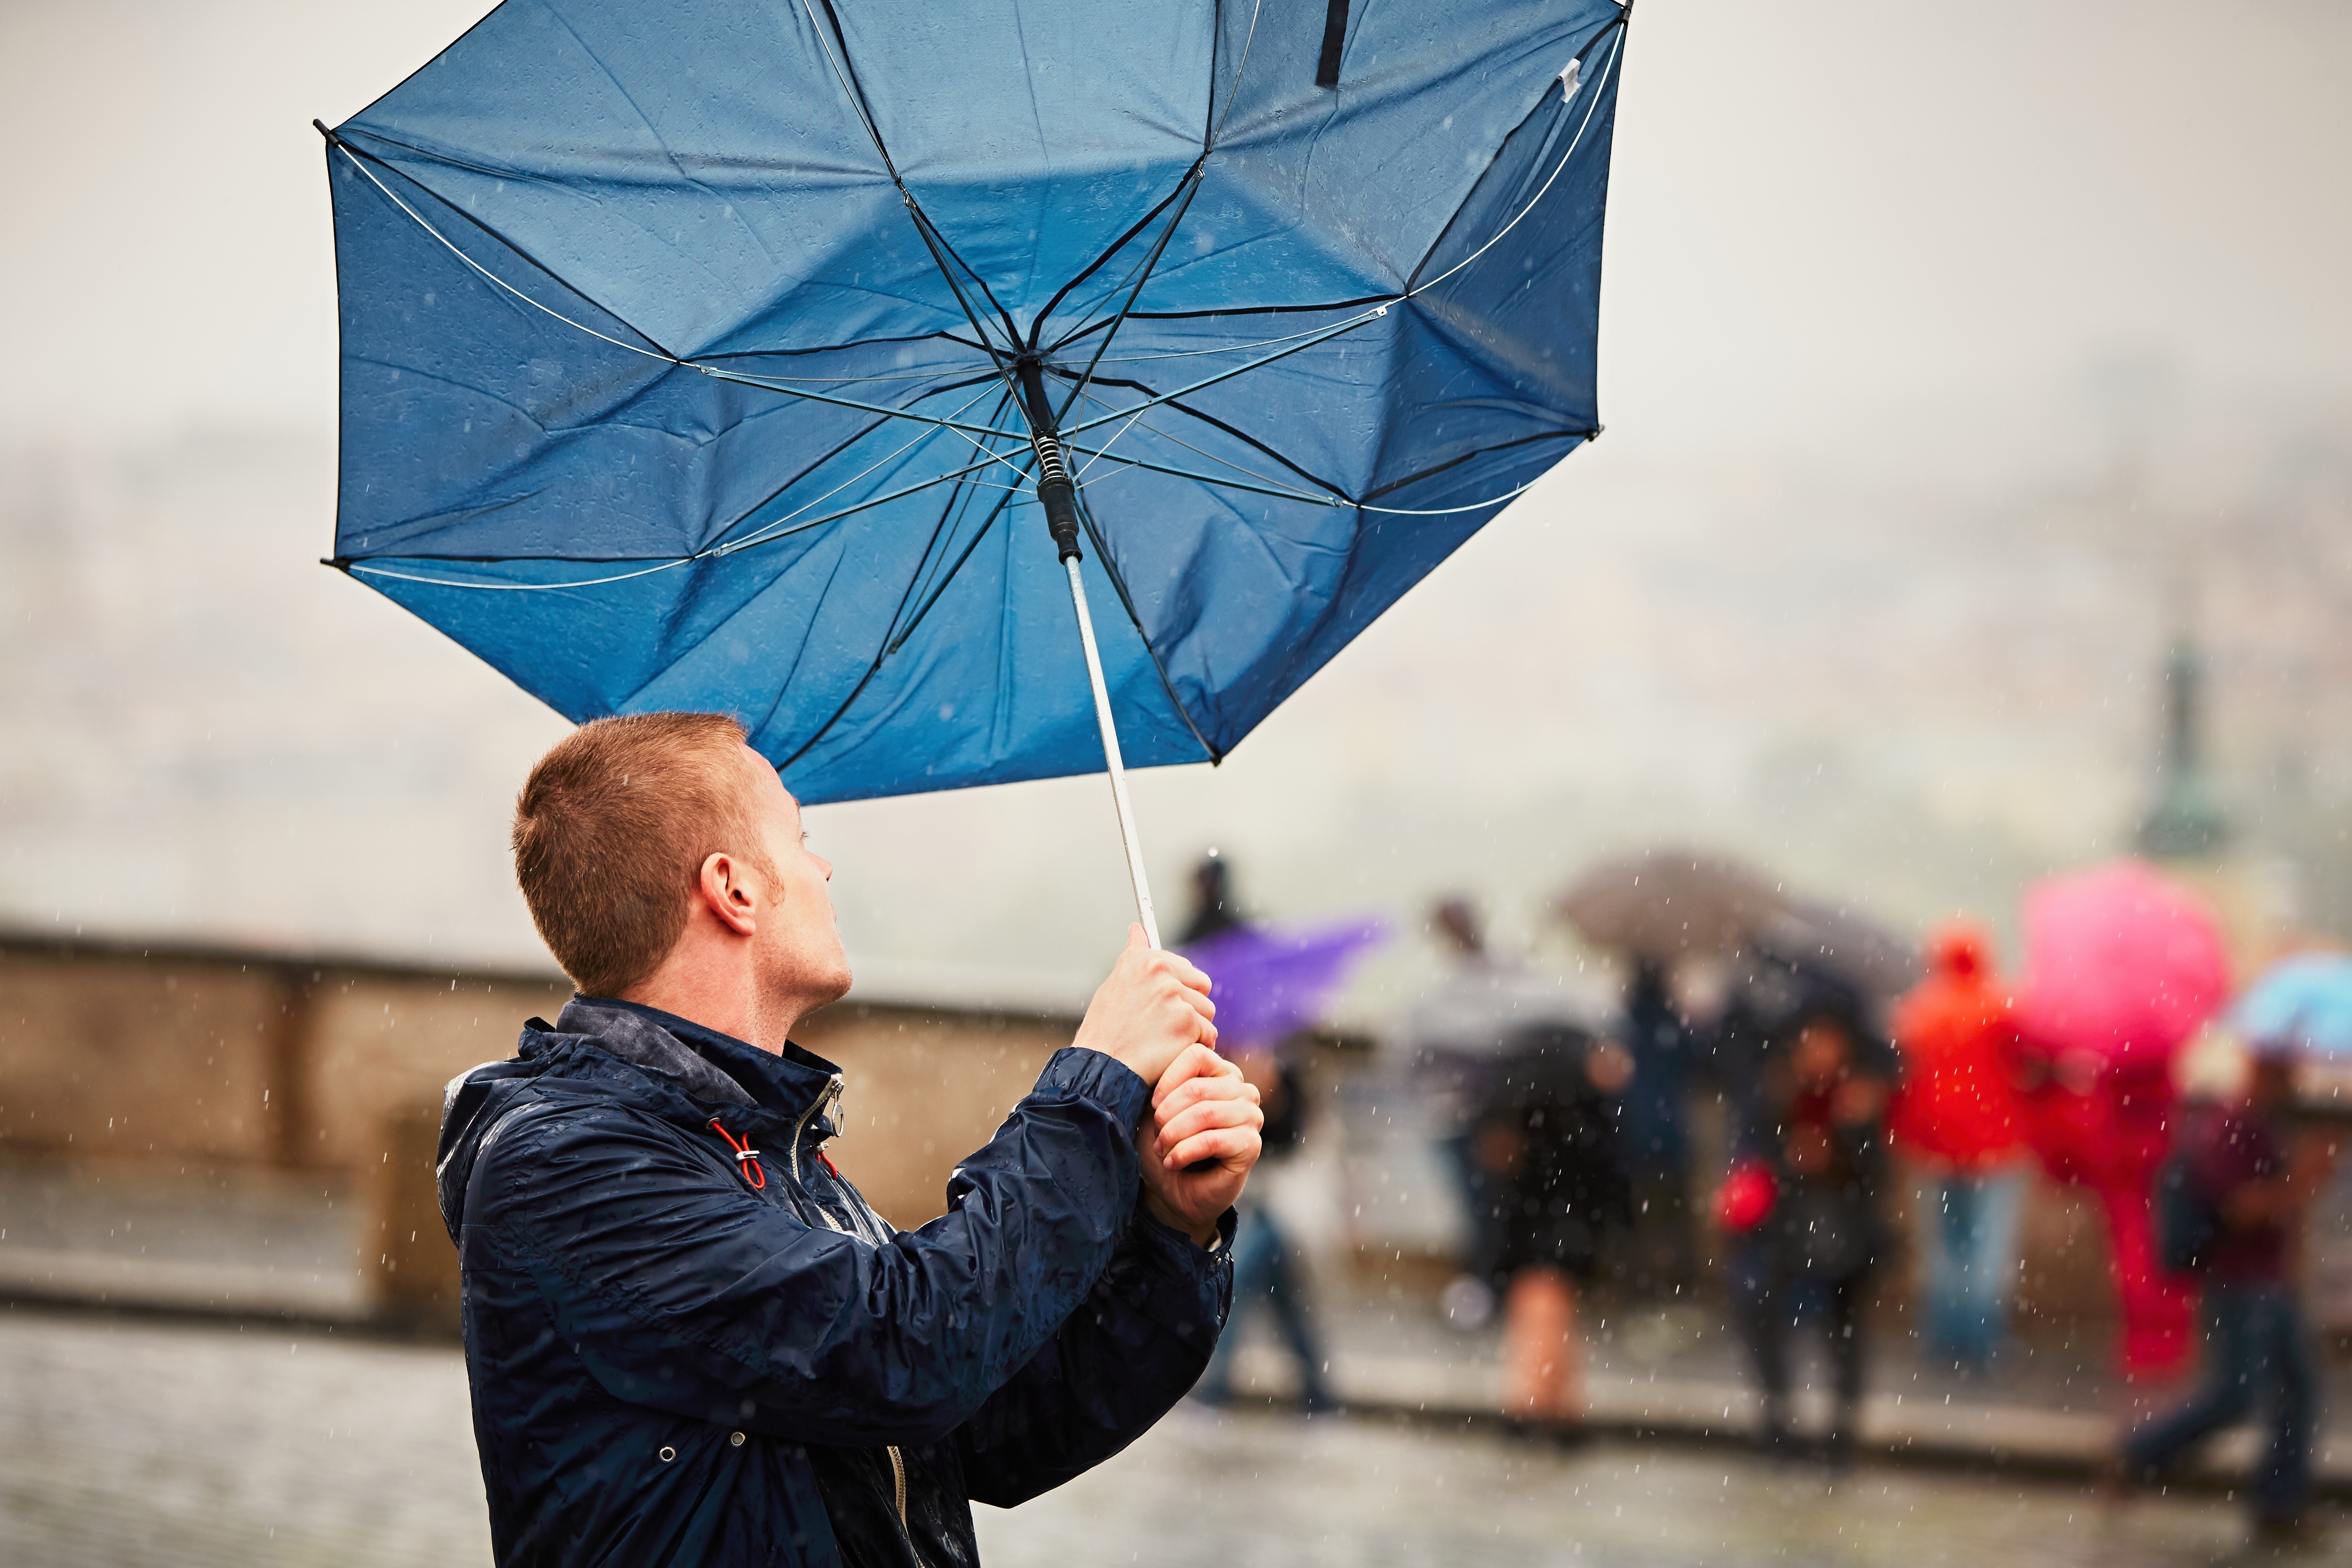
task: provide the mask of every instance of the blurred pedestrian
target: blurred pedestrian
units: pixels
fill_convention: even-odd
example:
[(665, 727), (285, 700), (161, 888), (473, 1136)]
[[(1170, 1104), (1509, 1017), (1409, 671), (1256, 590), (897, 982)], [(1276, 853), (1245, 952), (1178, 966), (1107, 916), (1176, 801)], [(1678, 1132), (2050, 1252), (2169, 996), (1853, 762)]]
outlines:
[(2294, 1285), (2301, 1234), (2311, 1206), (2326, 1184), (2336, 1152), (2331, 1141), (2315, 1134), (2298, 1135), (2287, 1121), (2294, 1093), (2295, 1052), (2290, 1046), (2269, 1042), (2253, 1051), (2244, 1093), (2231, 1104), (2194, 1106), (2183, 1112), (2157, 1200), (2162, 1249), (2199, 1277), (2203, 1361), (2199, 1388), (2183, 1405), (2133, 1429), (2121, 1447), (2119, 1480), (2126, 1486), (2151, 1482), (2210, 1435), (2262, 1411), (2269, 1435), (2248, 1494), (2259, 1539), (2286, 1543), (2311, 1538), (2312, 1442), (2319, 1416), (2320, 1384), (2315, 1355)]
[(1410, 1009), (1395, 1039), (1412, 1090), (1444, 1173), (1452, 1179), (1472, 1233), (1465, 1243), (1465, 1271), (1447, 1286), (1444, 1300), (1448, 1317), (1459, 1327), (1477, 1328), (1489, 1319), (1495, 1303), (1488, 1282), (1476, 1264), (1478, 1215), (1488, 1204), (1489, 1177), (1474, 1151), (1475, 1121), (1497, 1084), (1504, 1058), (1528, 992), (1528, 977), (1519, 966), (1491, 953), (1475, 906), (1465, 897), (1441, 900), (1432, 910), (1428, 927), (1447, 955), (1452, 971)]
[[(1246, 1190), (1240, 1205), (1234, 1256), (1234, 1291), (1231, 1310), (1212, 1359), (1193, 1394), (1205, 1404), (1223, 1405), (1234, 1398), (1233, 1364), (1245, 1319), (1255, 1307), (1264, 1306), (1296, 1363), (1299, 1404), (1310, 1415), (1337, 1408), (1328, 1379), (1328, 1362), (1314, 1321), (1304, 1258), (1268, 1200), (1265, 1179)], [(1264, 1118), (1260, 1170), (1276, 1181), (1304, 1141), (1308, 1107), (1305, 1073), (1272, 1050), (1253, 1049), (1235, 1058), (1244, 1080), (1258, 1089)]]
[(2026, 1174), (2021, 1118), (2010, 1068), (2013, 1030), (2007, 991), (1994, 972), (1990, 936), (1974, 922), (1954, 921), (1929, 939), (1929, 976), (1902, 1000), (1893, 1024), (1903, 1071), (1891, 1102), (1888, 1125), (1895, 1148), (1923, 1166), (1926, 1181), (1916, 1226), (1927, 1274), (1922, 1336), (1929, 1353), (1968, 1373), (1986, 1372), (2007, 1332), (2010, 1300), (2016, 1268), (2016, 1235)]
[(1230, 865), (1215, 848), (1209, 849), (1196, 864), (1192, 872), (1193, 909), (1188, 923), (1174, 945), (1181, 949), (1192, 947), (1209, 939), (1245, 926), (1232, 883)]
[(1472, 1126), (1474, 1158), (1481, 1174), (1473, 1268), (1504, 1303), (1504, 1406), (1518, 1420), (1557, 1426), (1581, 1420), (1585, 1402), (1577, 1299), (1597, 1270), (1606, 1233), (1631, 1219), (1630, 1194), (1611, 1101), (1629, 1082), (1633, 1066), (1623, 1047), (1569, 1025), (1545, 1025), (1518, 1036)]
[(1718, 1222), (1735, 1237), (1728, 1269), (1734, 1307), (1747, 1338), (1763, 1396), (1762, 1435), (1768, 1447), (1780, 1451), (1790, 1445), (1790, 1333), (1807, 1317), (1818, 1317), (1826, 1338), (1837, 1400), (1826, 1451), (1834, 1467), (1849, 1464), (1856, 1441), (1867, 1354), (1865, 1310), (1870, 1279), (1887, 1247), (1880, 1212), (1887, 1166), (1882, 1120), (1889, 1089), (1850, 1009), (1815, 1004), (1794, 1015), (1773, 1037), (1743, 1116), (1732, 1170), (1717, 1197)]
[(1667, 963), (1653, 957), (1634, 958), (1624, 1003), (1622, 1032), (1632, 1071), (1620, 1104), (1620, 1139), (1634, 1213), (1626, 1240), (1623, 1281), (1637, 1296), (1677, 1294), (1696, 1279), (1696, 1253), (1689, 1200), (1687, 1106), (1696, 1042), (1694, 1031), (1675, 1003)]
[[(1300, 1403), (1310, 1414), (1333, 1408), (1324, 1358), (1306, 1298), (1304, 1259), (1269, 1205), (1263, 1185), (1237, 1204), (1232, 1305), (1213, 1356), (1193, 1393), (1203, 1404), (1228, 1405), (1234, 1396), (1234, 1362), (1241, 1336), (1240, 1324), (1256, 1306), (1265, 1307), (1297, 1362)], [(1283, 1058), (1269, 1040), (1235, 1040), (1226, 1047), (1245, 1081), (1257, 1089), (1265, 1122), (1261, 1131), (1262, 1159), (1270, 1152), (1277, 1163), (1288, 1161), (1303, 1139), (1307, 1107), (1302, 1072)], [(1177, 945), (1182, 950), (1255, 930), (1243, 913), (1230, 862), (1213, 848), (1196, 863), (1192, 876), (1193, 909)]]

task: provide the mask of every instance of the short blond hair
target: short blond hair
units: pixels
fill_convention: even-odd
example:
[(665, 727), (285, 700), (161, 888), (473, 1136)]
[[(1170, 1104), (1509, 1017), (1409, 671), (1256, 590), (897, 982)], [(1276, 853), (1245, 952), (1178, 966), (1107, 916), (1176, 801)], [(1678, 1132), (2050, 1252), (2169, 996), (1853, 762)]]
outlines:
[(742, 763), (745, 732), (736, 719), (711, 713), (660, 712), (593, 720), (555, 746), (535, 765), (518, 798), (512, 837), (517, 877), (537, 928), (554, 957), (583, 994), (616, 996), (652, 974), (685, 930), (690, 899), (707, 857), (719, 851), (738, 855), (772, 877)]

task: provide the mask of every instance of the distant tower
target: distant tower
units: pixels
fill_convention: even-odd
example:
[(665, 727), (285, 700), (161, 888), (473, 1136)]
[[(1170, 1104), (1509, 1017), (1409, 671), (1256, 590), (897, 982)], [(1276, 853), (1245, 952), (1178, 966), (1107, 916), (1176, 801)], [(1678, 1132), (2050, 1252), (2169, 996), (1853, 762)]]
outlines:
[(2174, 641), (2165, 669), (2166, 740), (2159, 788), (2156, 801), (2137, 830), (2137, 844), (2142, 852), (2154, 860), (2205, 860), (2214, 858), (2230, 839), (2231, 826), (2207, 776), (2202, 753), (2202, 661), (2192, 641), (2184, 635)]

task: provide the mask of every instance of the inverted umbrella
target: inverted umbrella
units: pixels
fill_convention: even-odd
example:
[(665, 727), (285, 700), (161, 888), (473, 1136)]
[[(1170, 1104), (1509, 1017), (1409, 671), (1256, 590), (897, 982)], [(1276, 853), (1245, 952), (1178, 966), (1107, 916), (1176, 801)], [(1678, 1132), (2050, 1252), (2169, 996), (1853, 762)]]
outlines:
[[(1144, 922), (1156, 933), (1121, 771), (1219, 758), (1380, 613), (1557, 460), (1597, 432), (1593, 364), (1601, 235), (1624, 13), (1611, 0), (1445, 0), (1383, 6), (992, 0), (887, 6), (871, 0), (509, 0), (416, 74), (328, 136), (341, 313), (341, 475), (334, 563), (415, 612), (571, 718), (676, 707), (731, 712), (804, 802), (839, 800), (1108, 769)], [(1089, 600), (1119, 606), (1097, 637)]]
[(2352, 1056), (2352, 953), (2310, 952), (2290, 956), (2269, 967), (2232, 1008), (2231, 1022), (2248, 1041), (2290, 1043), (2330, 1056)]

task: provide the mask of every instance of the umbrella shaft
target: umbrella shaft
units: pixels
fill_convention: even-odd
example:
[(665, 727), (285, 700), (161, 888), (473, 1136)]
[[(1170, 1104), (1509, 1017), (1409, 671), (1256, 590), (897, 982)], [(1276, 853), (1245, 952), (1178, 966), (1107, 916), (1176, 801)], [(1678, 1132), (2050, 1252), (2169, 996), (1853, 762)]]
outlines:
[(1124, 766), (1078, 560), (1068, 556), (1065, 560), (1122, 840), (1137, 906), (1138, 916), (1151, 947), (1160, 949), (1161, 942), (1126, 781)]

